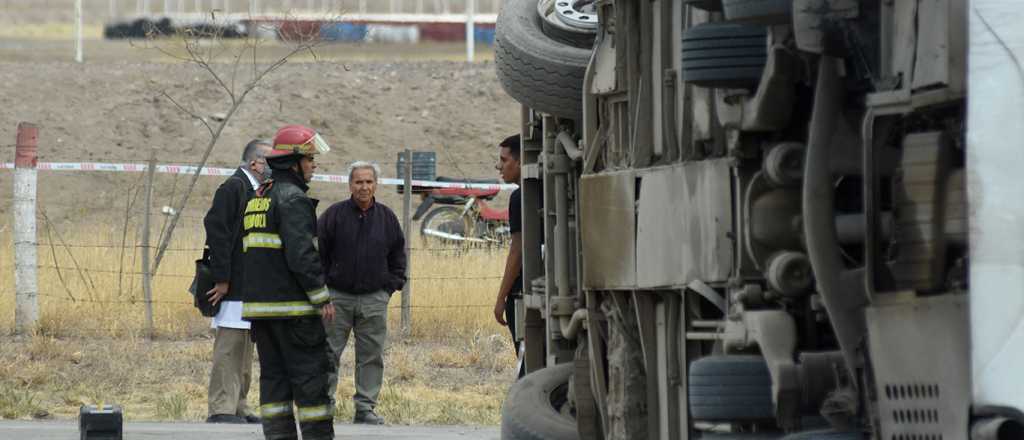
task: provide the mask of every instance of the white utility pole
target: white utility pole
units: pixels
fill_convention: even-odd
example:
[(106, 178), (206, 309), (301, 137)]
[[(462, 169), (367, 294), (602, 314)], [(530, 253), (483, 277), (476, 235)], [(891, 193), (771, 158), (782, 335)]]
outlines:
[(466, 5), (466, 40), (467, 62), (471, 63), (474, 62), (475, 48), (475, 25), (474, 21), (475, 9), (475, 0), (467, 0)]
[(15, 314), (15, 331), (20, 334), (28, 334), (35, 328), (39, 317), (37, 265), (37, 229), (36, 220), (38, 127), (33, 124), (22, 122), (17, 127), (14, 179), (14, 211), (15, 295), (16, 299)]
[(75, 60), (78, 64), (83, 62), (83, 47), (82, 25), (83, 19), (82, 4), (82, 0), (75, 0), (74, 10), (75, 20), (74, 32), (75, 34)]

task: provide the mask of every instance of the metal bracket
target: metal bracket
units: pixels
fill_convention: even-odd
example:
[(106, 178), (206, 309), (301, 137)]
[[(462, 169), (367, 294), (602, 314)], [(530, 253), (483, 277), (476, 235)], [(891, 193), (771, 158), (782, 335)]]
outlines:
[(799, 426), (801, 395), (799, 371), (793, 359), (793, 355), (796, 348), (796, 325), (791, 315), (783, 311), (771, 310), (767, 311), (748, 311), (743, 313), (741, 321), (727, 321), (724, 337), (727, 349), (744, 349), (757, 345), (765, 359), (772, 379), (772, 395), (776, 410), (776, 416), (779, 423), (784, 429), (791, 429)]
[(551, 298), (550, 304), (552, 308), (550, 312), (552, 316), (570, 316), (576, 311), (575, 302), (575, 296), (556, 296)]

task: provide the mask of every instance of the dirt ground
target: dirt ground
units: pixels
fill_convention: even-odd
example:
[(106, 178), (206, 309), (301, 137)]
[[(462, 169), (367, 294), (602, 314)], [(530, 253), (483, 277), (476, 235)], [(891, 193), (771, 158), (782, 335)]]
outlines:
[[(319, 130), (334, 149), (319, 160), (321, 173), (344, 174), (348, 163), (355, 160), (378, 161), (385, 177), (395, 176), (397, 153), (407, 148), (437, 152), (439, 175), (494, 178), (495, 142), (518, 129), (519, 106), (501, 90), (491, 62), (468, 63), (455, 61), (462, 47), (456, 44), (422, 45), (327, 45), (299, 55), (267, 77), (249, 96), (227, 126), (209, 161), (214, 166), (235, 167), (242, 147), (250, 138), (271, 137), (278, 126), (291, 123), (307, 124)], [(91, 40), (85, 45), (89, 56), (84, 64), (58, 60), (70, 45), (67, 41), (0, 39), (0, 158), (13, 161), (16, 126), (22, 120), (40, 125), (39, 161), (145, 162), (153, 148), (160, 163), (195, 164), (211, 138), (204, 126), (177, 108), (165, 94), (204, 117), (226, 112), (231, 102), (208, 73), (162, 54), (156, 47), (175, 51), (182, 46), (170, 40), (148, 44)], [(43, 172), (40, 176), (40, 202), (57, 218), (120, 204), (125, 186), (138, 182), (139, 175)], [(198, 193), (200, 200), (189, 205), (194, 214), (201, 214), (218, 179), (202, 178)], [(289, 48), (272, 42), (258, 51), (257, 68), (283, 55)], [(321, 183), (319, 197), (329, 202), (348, 196), (345, 188), (326, 188)], [(380, 189), (381, 201), (399, 207), (400, 201), (393, 188)], [(166, 177), (155, 193), (157, 201), (170, 198), (172, 186)], [(0, 190), (0, 216), (7, 212), (11, 192)], [(224, 78), (232, 77), (225, 55), (215, 67)], [(9, 188), (11, 172), (0, 173), (0, 186)], [(238, 48), (230, 45), (218, 49), (230, 54)], [(238, 83), (247, 75), (238, 73)]]
[[(398, 152), (408, 148), (437, 152), (439, 175), (478, 178), (495, 177), (496, 142), (518, 129), (519, 106), (500, 89), (487, 47), (480, 47), (477, 64), (461, 62), (464, 48), (457, 44), (429, 44), (413, 46), (331, 45), (298, 56), (277, 70), (255, 89), (227, 127), (211, 156), (210, 165), (234, 167), (247, 140), (270, 137), (281, 124), (298, 123), (316, 127), (334, 148), (319, 159), (320, 173), (343, 174), (351, 160), (372, 160), (382, 165), (384, 177), (394, 177)], [(53, 38), (14, 39), (0, 34), (0, 162), (13, 162), (16, 127), (23, 120), (40, 126), (39, 160), (49, 162), (145, 162), (154, 148), (159, 163), (195, 164), (210, 139), (205, 127), (175, 107), (166, 94), (205, 118), (227, 111), (230, 102), (207, 72), (135, 44), (88, 39), (85, 64), (70, 63), (70, 42)], [(472, 349), (463, 341), (435, 346), (393, 347), (390, 368), (392, 420), (398, 424), (495, 424), (511, 366), (507, 347), (481, 335)], [(55, 342), (57, 351), (73, 356), (43, 368), (24, 368), (24, 356), (34, 356), (27, 342), (4, 336), (0, 342), (0, 384), (20, 390), (8, 405), (45, 408), (53, 418), (73, 418), (81, 395), (118, 395), (108, 382), (70, 379), (79, 368), (73, 353), (96, 353), (100, 363), (105, 352), (143, 353), (114, 347), (134, 341), (86, 342), (73, 338)], [(138, 187), (142, 174), (40, 171), (39, 176), (39, 209), (72, 241), (84, 243), (120, 227), (128, 191)], [(153, 399), (141, 398), (136, 404), (146, 409), (137, 417), (152, 420), (200, 420), (205, 408), (181, 402), (201, 401), (209, 340), (170, 340), (147, 353), (179, 359), (164, 366), (181, 380), (176, 385), (134, 376), (126, 379), (140, 386), (150, 385)], [(203, 177), (184, 214), (185, 236), (201, 232), (201, 218), (220, 178)], [(157, 209), (181, 196), (185, 177), (158, 176), (153, 205)], [(0, 169), (0, 234), (11, 228), (12, 171)], [(310, 193), (322, 200), (321, 209), (348, 196), (346, 187), (316, 183)], [(265, 66), (288, 49), (272, 42), (257, 54), (257, 67)], [(378, 198), (396, 209), (402, 204), (393, 187), (381, 187)], [(0, 294), (12, 296), (10, 267), (2, 267)], [(143, 395), (124, 387), (120, 397), (127, 401)], [(214, 68), (228, 76), (230, 64), (217, 63)], [(104, 366), (127, 371), (128, 361)], [(32, 412), (18, 413), (14, 418), (31, 418)], [(81, 231), (102, 231), (84, 238)]]

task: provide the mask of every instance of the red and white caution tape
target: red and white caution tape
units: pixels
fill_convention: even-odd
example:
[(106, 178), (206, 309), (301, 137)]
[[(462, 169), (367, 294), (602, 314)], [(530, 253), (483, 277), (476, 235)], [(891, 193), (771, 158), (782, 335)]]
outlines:
[[(147, 164), (127, 164), (84, 162), (79, 163), (61, 162), (41, 162), (37, 164), (37, 170), (54, 171), (93, 171), (116, 172), (144, 172), (147, 168)], [(421, 187), (494, 190), (513, 190), (519, 186), (512, 184), (499, 184), (448, 182), (413, 180), (411, 185)], [(157, 165), (156, 172), (168, 174), (194, 174), (198, 168), (188, 165)], [(199, 174), (207, 176), (229, 176), (234, 174), (237, 168), (204, 167)], [(316, 182), (339, 183), (348, 183), (348, 176), (344, 175), (316, 174), (312, 180)], [(384, 185), (404, 185), (404, 179), (390, 178), (379, 178), (378, 183)], [(0, 163), (0, 169), (14, 169), (14, 163)]]

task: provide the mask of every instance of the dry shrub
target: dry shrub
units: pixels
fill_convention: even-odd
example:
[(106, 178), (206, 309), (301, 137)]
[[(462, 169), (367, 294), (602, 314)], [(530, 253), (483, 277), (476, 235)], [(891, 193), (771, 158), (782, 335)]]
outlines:
[[(26, 418), (44, 408), (58, 418), (75, 418), (80, 404), (118, 403), (124, 406), (128, 420), (204, 420), (212, 348), (209, 321), (197, 313), (186, 290), (204, 235), (197, 220), (179, 230), (153, 283), (155, 340), (145, 339), (144, 299), (138, 274), (140, 256), (133, 227), (129, 227), (123, 254), (120, 248), (122, 223), (113, 220), (107, 223), (80, 225), (60, 230), (63, 239), (76, 247), (39, 246), (39, 282), (41, 319), (33, 337), (3, 337), (0, 343), (0, 417)], [(409, 338), (400, 333), (400, 293), (395, 294), (389, 309), (390, 340), (385, 359), (385, 383), (378, 408), (391, 424), (497, 424), (504, 391), (511, 381), (514, 358), (506, 329), (495, 323), (491, 312), (505, 258), (502, 249), (419, 248), (422, 242), (414, 238), (415, 249), (412, 254), (412, 326)], [(14, 310), (13, 257), (9, 232), (0, 232), (0, 293), (0, 310)], [(344, 423), (353, 419), (353, 350), (350, 345), (343, 356), (338, 390), (336, 420)], [(258, 365), (254, 365), (249, 402), (251, 408), (258, 408)], [(14, 322), (13, 312), (0, 316), (0, 330), (11, 333)], [(88, 245), (117, 244), (113, 249)], [(40, 242), (48, 240), (41, 225)]]

